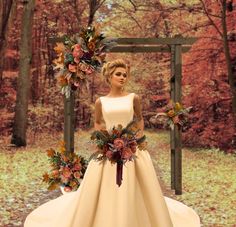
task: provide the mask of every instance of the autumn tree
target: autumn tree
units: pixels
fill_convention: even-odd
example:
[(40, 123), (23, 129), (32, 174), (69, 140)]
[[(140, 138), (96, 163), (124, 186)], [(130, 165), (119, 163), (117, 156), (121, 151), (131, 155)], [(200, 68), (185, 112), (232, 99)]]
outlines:
[(31, 47), (32, 31), (32, 26), (33, 16), (34, 10), (35, 0), (28, 1), (24, 1), (21, 32), (20, 51), (19, 75), (17, 82), (17, 94), (16, 101), (15, 114), (13, 128), (13, 133), (11, 143), (17, 146), (25, 146), (26, 144), (27, 117), (28, 105), (30, 82), (31, 53), (32, 51)]
[(14, 9), (16, 5), (15, 1), (13, 0), (3, 0), (1, 1), (0, 2), (0, 57), (0, 81), (2, 80), (3, 68), (4, 59), (4, 55), (7, 43), (7, 36), (9, 24), (10, 18), (13, 14)]

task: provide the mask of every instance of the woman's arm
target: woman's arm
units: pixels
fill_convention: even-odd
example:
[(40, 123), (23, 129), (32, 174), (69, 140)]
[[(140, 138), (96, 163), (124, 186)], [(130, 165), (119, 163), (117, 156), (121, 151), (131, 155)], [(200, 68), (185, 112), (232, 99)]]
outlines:
[(98, 98), (97, 100), (96, 98), (95, 105), (95, 113), (94, 126), (95, 130), (99, 130), (104, 129), (104, 126), (102, 126), (102, 106), (100, 98)]
[(135, 93), (134, 100), (134, 111), (137, 122), (137, 126), (140, 130), (137, 135), (138, 135), (138, 138), (143, 136), (144, 124), (144, 122), (142, 114), (142, 110), (141, 101), (140, 97), (136, 94)]

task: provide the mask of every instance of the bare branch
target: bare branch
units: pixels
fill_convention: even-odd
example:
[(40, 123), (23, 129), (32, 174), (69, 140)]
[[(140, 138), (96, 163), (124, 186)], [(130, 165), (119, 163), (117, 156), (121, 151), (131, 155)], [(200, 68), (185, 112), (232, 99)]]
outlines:
[(210, 21), (211, 23), (215, 28), (220, 35), (222, 38), (223, 36), (223, 34), (219, 29), (215, 23), (210, 16), (208, 12), (205, 4), (203, 0), (200, 0), (201, 4), (202, 2), (203, 9), (206, 15)]

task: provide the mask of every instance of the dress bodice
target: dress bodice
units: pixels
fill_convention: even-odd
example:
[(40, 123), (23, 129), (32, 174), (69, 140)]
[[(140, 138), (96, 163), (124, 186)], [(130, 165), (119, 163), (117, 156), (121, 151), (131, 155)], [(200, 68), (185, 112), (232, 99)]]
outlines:
[(109, 130), (114, 126), (116, 126), (120, 124), (124, 127), (131, 121), (133, 120), (134, 110), (133, 105), (133, 101), (135, 93), (130, 93), (130, 94), (120, 97), (104, 97), (106, 96), (100, 97), (100, 98), (102, 106), (102, 112), (104, 120), (106, 125), (106, 129)]

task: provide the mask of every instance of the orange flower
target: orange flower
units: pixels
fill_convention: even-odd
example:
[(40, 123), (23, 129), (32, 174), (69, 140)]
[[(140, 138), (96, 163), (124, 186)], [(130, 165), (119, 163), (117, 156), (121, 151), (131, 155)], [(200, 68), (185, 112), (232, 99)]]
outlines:
[(65, 47), (63, 43), (56, 43), (56, 46), (54, 48), (55, 52), (59, 54), (65, 51)]
[(58, 77), (57, 76), (57, 80), (60, 86), (64, 86), (68, 84), (67, 81), (63, 75), (62, 75)]
[(47, 150), (47, 154), (49, 157), (53, 157), (55, 154), (55, 150), (51, 148)]
[(167, 113), (168, 116), (171, 117), (175, 116), (175, 111), (173, 110), (169, 110)]
[(88, 43), (88, 48), (92, 51), (94, 51), (96, 46), (93, 40)]
[(48, 173), (45, 173), (43, 176), (43, 180), (44, 182), (48, 182), (49, 181), (49, 177)]

